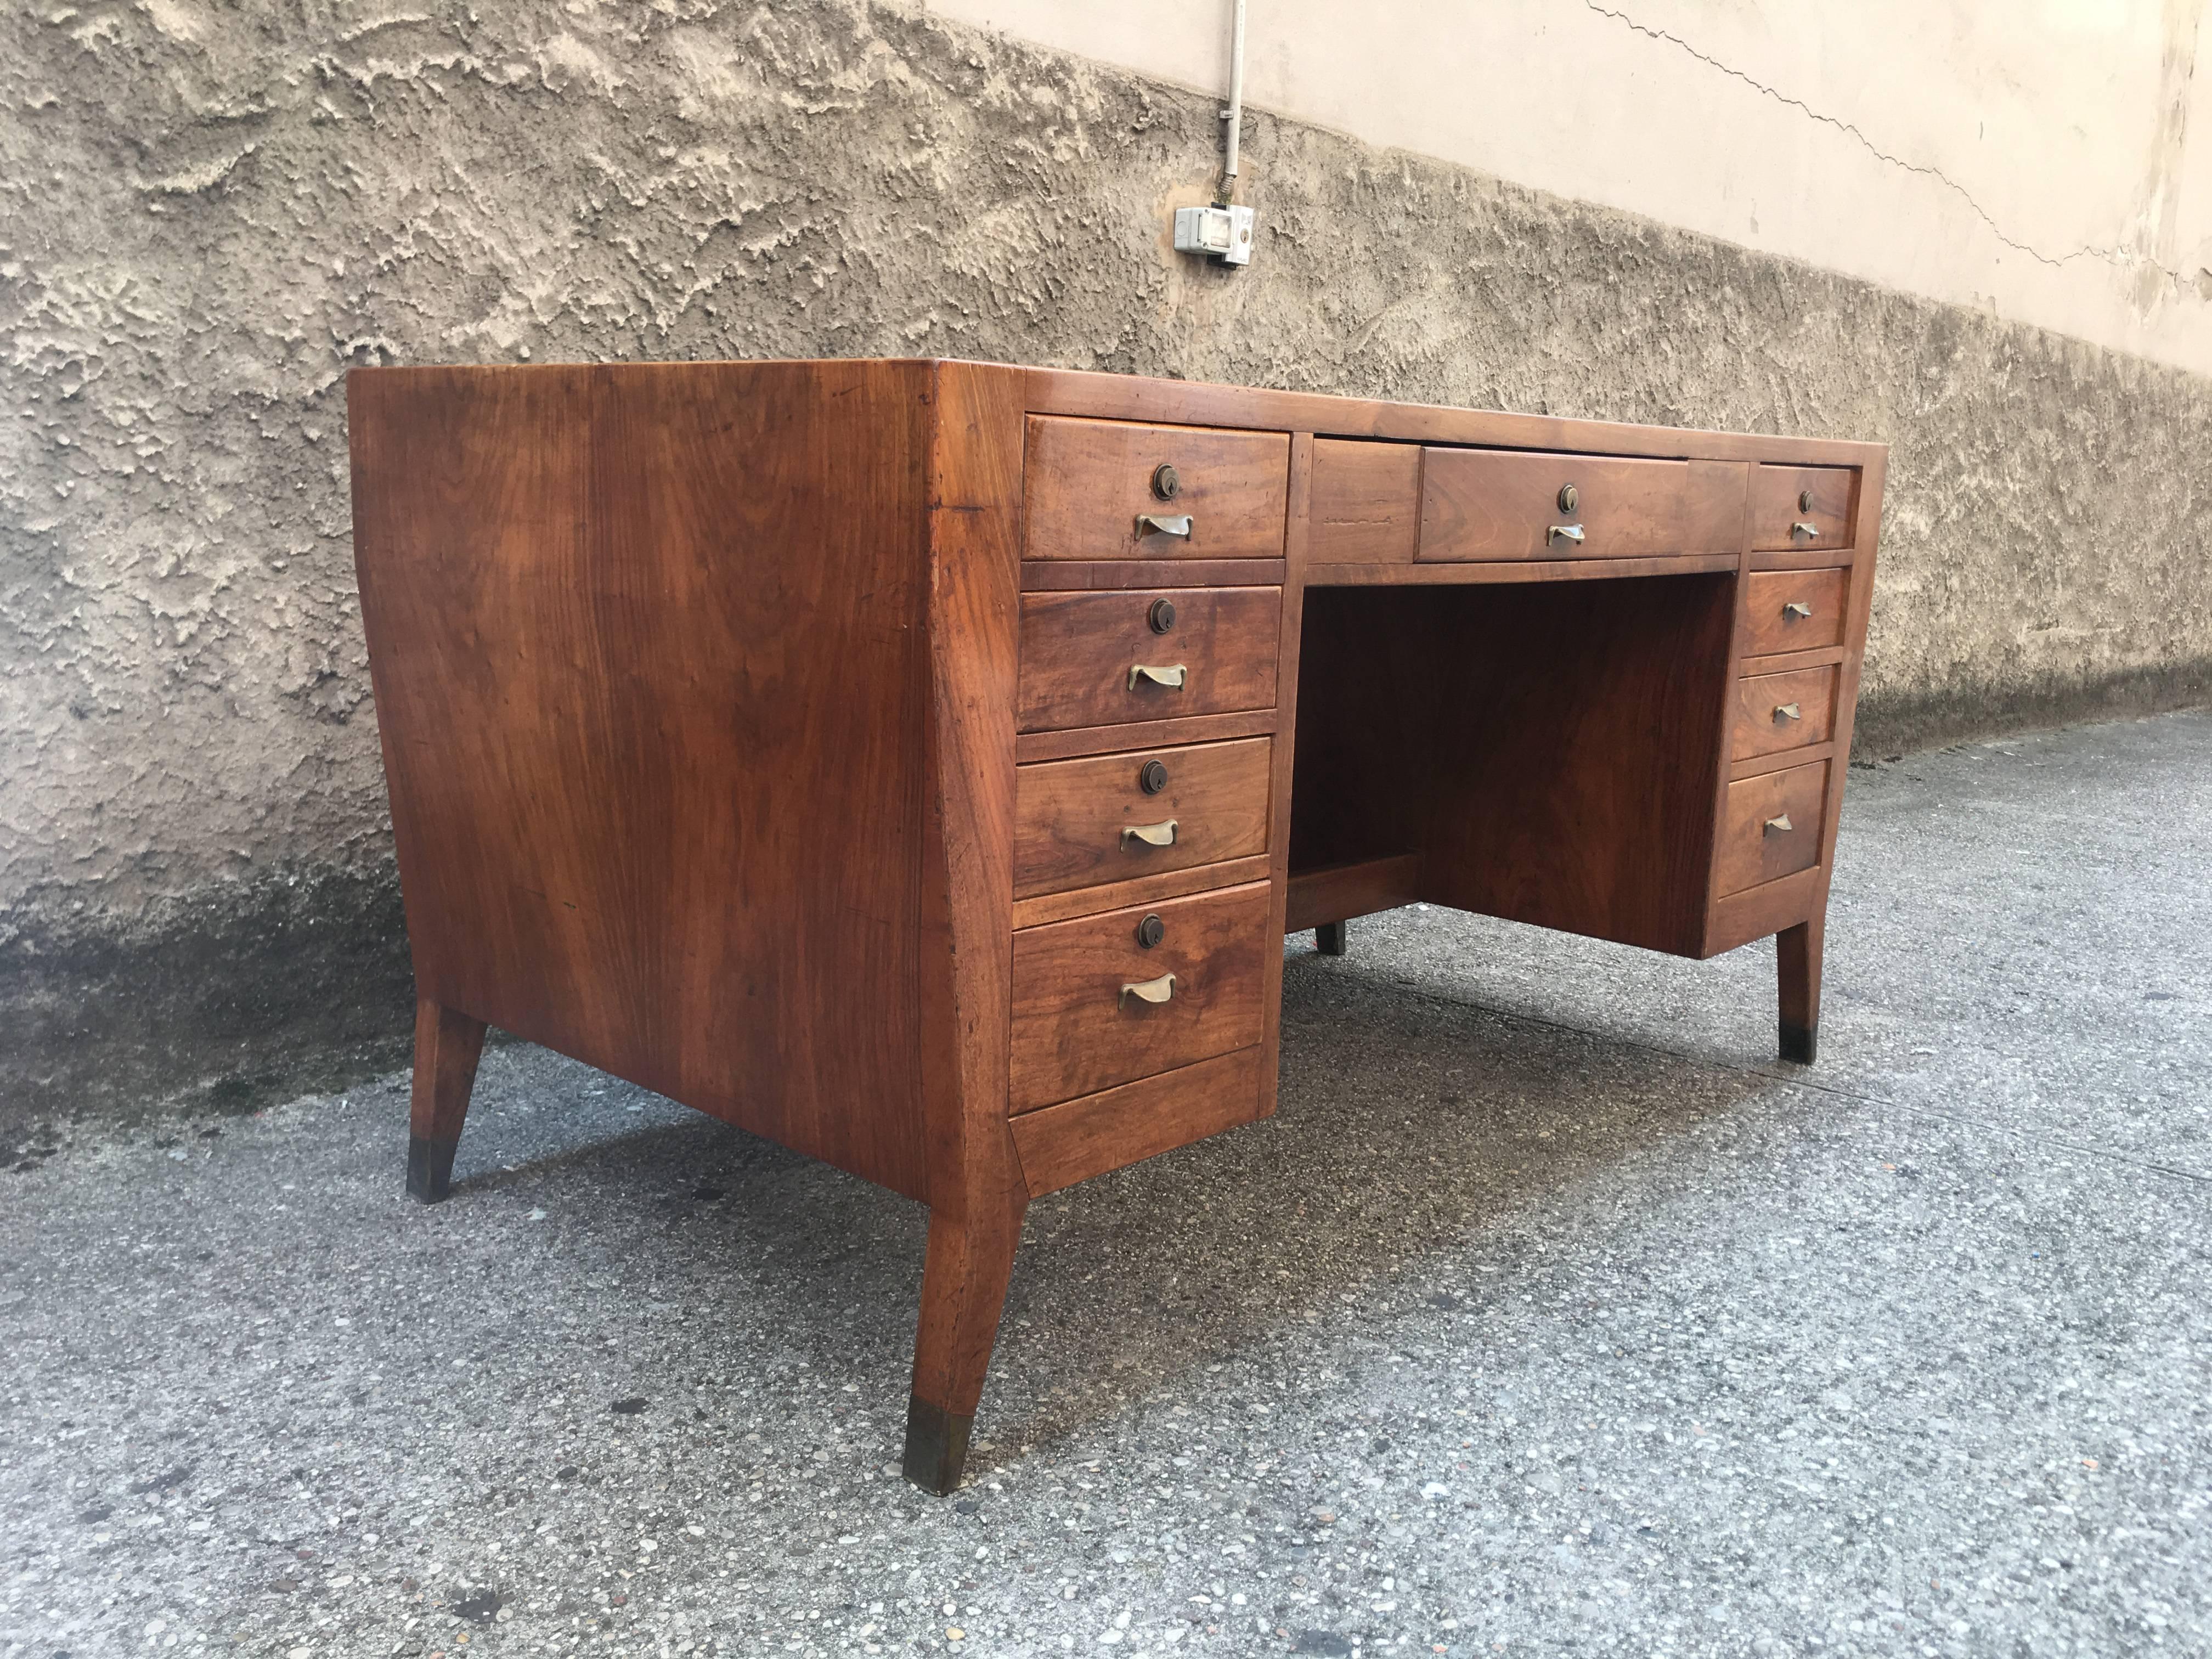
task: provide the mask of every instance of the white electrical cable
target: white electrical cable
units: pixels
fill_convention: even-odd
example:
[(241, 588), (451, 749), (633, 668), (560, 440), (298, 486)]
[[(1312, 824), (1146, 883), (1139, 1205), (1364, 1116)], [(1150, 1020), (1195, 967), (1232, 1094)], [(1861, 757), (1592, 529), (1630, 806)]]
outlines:
[(1221, 119), (1226, 124), (1223, 177), (1218, 198), (1224, 205), (1231, 197), (1238, 172), (1241, 127), (1247, 0), (1233, 0), (1231, 53), (1228, 106), (1221, 112)]

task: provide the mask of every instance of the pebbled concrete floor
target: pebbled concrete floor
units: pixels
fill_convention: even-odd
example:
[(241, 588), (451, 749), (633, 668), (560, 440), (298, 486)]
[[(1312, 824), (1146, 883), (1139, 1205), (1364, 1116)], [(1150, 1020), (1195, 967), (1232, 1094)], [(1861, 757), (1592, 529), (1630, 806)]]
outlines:
[(1051, 1653), (2115, 1655), (2212, 1648), (2212, 717), (2199, 713), (2021, 738), (1853, 771), (1832, 921), (1821, 1064), (1805, 1072), (1773, 1062), (1771, 949), (1693, 964), (1420, 908), (1358, 924), (1342, 962), (1290, 942), (1283, 1103), (1276, 1118), (1035, 1206), (960, 1498), (928, 1500), (894, 1477), (923, 1238), (921, 1209), (527, 1046), (488, 1054), (452, 1203), (428, 1212), (403, 1201), (404, 1078), (231, 1121), (31, 1140), (0, 1189), (0, 1656), (216, 1652), (283, 1655)]

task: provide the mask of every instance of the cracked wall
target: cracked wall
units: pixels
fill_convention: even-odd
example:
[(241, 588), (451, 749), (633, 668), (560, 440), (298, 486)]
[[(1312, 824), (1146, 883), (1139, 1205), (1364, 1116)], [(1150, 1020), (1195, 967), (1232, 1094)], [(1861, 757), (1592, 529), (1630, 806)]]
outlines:
[(1169, 210), (1211, 187), (1214, 100), (891, 5), (661, 3), (207, 4), (149, 0), (10, 9), (0, 21), (0, 1091), (19, 1112), (179, 1082), (247, 1098), (284, 1042), (386, 1053), (407, 1004), (380, 770), (350, 568), (343, 373), (361, 362), (942, 353), (1616, 419), (1881, 440), (1895, 447), (1861, 736), (1876, 751), (2016, 724), (2205, 696), (2212, 599), (2195, 501), (2212, 447), (2212, 382), (2133, 358), (1261, 113), (1244, 146), (1263, 242), (1241, 275), (1187, 264), (1164, 246)]
[[(1279, 114), (1425, 155), (1936, 299), (1967, 305), (2202, 374), (2212, 374), (2212, 77), (2195, 75), (2212, 0), (2045, 0), (2028, 15), (2000, 0), (1486, 0), (1479, 6), (1437, 6), (1430, 0), (1267, 0), (1249, 10), (1247, 99)], [(1203, 90), (1227, 84), (1229, 0), (928, 0), (931, 10)]]

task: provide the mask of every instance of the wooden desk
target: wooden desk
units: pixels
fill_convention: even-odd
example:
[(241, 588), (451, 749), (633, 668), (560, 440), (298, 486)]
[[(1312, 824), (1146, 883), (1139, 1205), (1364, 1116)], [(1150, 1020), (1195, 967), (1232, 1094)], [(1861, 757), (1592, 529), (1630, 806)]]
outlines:
[(365, 369), (349, 379), (356, 562), (420, 1002), (408, 1188), (444, 1197), (487, 1021), (928, 1204), (931, 1218), (904, 1468), (933, 1492), (957, 1483), (1026, 1205), (1036, 1196), (1269, 1114), (1275, 1097), (1282, 934), (1311, 927), (1341, 951), (1346, 919), (1418, 899), (1697, 957), (1778, 936), (1783, 1055), (1814, 1058), (1824, 914), (1871, 588), (1885, 452), (1875, 446), (1686, 432), (939, 361)]

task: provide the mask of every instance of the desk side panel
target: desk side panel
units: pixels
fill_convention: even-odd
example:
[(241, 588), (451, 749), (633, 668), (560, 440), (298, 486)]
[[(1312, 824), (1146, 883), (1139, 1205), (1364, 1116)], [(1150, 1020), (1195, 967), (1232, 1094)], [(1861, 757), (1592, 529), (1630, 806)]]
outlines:
[(356, 558), (414, 959), (422, 994), (902, 1192), (923, 1191), (918, 992), (927, 670), (923, 638), (927, 366), (840, 363), (367, 370), (351, 378)]

